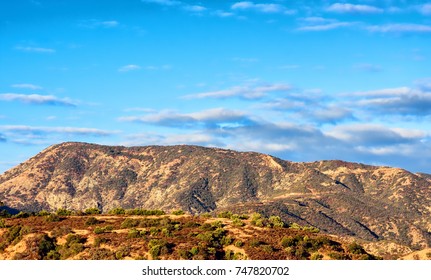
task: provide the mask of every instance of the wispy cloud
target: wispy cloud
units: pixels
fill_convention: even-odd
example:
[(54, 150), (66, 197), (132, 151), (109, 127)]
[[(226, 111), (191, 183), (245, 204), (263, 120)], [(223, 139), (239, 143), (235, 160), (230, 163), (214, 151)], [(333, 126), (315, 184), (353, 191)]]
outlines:
[(31, 84), (14, 84), (12, 85), (11, 86), (11, 87), (16, 88), (27, 89), (34, 90), (38, 90), (43, 89), (42, 87), (37, 85)]
[(206, 7), (199, 5), (188, 5), (184, 6), (184, 8), (186, 11), (194, 12), (198, 13), (206, 11), (207, 9)]
[(35, 47), (25, 46), (27, 47), (22, 46), (18, 46), (14, 49), (25, 52), (43, 53), (55, 53), (56, 51), (55, 49), (49, 48)]
[(107, 136), (119, 133), (115, 131), (104, 130), (93, 128), (71, 127), (49, 127), (37, 126), (15, 125), (0, 125), (0, 130), (4, 132), (10, 132), (24, 134), (47, 134), (51, 133), (64, 134), (77, 135), (100, 136)]
[(348, 27), (354, 25), (354, 23), (348, 22), (331, 22), (333, 23), (318, 24), (314, 25), (310, 25), (304, 26), (297, 28), (298, 31), (326, 31), (340, 28), (344, 27)]
[(400, 24), (396, 24), (376, 25), (368, 26), (367, 29), (372, 32), (391, 33), (427, 33), (431, 32), (431, 26), (429, 25), (416, 24), (408, 23), (398, 23)]
[(185, 114), (186, 113), (178, 113), (174, 111), (163, 111), (155, 113), (151, 113), (143, 116), (132, 116), (119, 118), (120, 121), (144, 123), (149, 124), (171, 127), (217, 127), (225, 125), (228, 123), (242, 123), (251, 121), (244, 112), (234, 110), (230, 110), (222, 108), (216, 108), (207, 110)]
[(366, 72), (374, 72), (372, 73), (380, 72), (383, 70), (381, 66), (379, 65), (367, 63), (362, 63), (358, 64), (355, 64), (353, 67), (354, 69)]
[(360, 13), (369, 14), (382, 13), (385, 11), (382, 9), (374, 6), (366, 5), (359, 5), (347, 3), (335, 3), (331, 5), (326, 9), (326, 10), (330, 12), (343, 13)]
[(133, 71), (141, 69), (141, 66), (133, 64), (131, 64), (123, 66), (118, 69), (119, 72), (126, 72)]
[(106, 20), (106, 21), (94, 19), (89, 19), (91, 20), (84, 20), (79, 22), (79, 26), (81, 27), (88, 28), (114, 28), (119, 26), (120, 25), (118, 21), (114, 20)]
[(157, 4), (166, 6), (170, 6), (181, 5), (182, 3), (182, 2), (174, 0), (140, 0), (145, 3)]
[(420, 13), (424, 14), (425, 15), (431, 15), (431, 3), (426, 3), (428, 4), (424, 4), (418, 7)]
[(8, 93), (2, 93), (4, 94), (0, 94), (0, 100), (3, 101), (17, 101), (30, 104), (46, 105), (67, 106), (73, 106), (71, 107), (77, 106), (77, 104), (67, 98), (59, 98), (55, 96), (51, 95), (28, 94)]
[(271, 85), (251, 86), (238, 86), (230, 88), (223, 90), (204, 92), (193, 94), (183, 96), (184, 99), (200, 99), (207, 98), (222, 99), (235, 97), (245, 99), (259, 99), (265, 96), (271, 92), (283, 92), (291, 90), (292, 86), (285, 84), (269, 84)]
[(271, 3), (263, 3), (257, 4), (253, 2), (249, 1), (243, 1), (241, 2), (237, 2), (231, 5), (231, 9), (234, 10), (252, 10), (263, 13), (277, 13), (292, 14), (296, 12), (294, 10), (290, 10), (283, 6), (283, 5)]

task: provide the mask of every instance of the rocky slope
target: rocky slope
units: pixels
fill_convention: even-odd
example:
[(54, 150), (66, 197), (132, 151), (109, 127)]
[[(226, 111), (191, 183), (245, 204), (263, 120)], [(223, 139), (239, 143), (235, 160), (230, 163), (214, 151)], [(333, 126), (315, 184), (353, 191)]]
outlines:
[(339, 161), (322, 161), (310, 163), (294, 163), (262, 154), (192, 146), (179, 146), (115, 147), (81, 143), (64, 143), (52, 146), (20, 165), (0, 175), (0, 199), (9, 207), (21, 210), (34, 211), (43, 209), (54, 210), (59, 208), (82, 209), (93, 207), (106, 211), (116, 207), (172, 210), (181, 209), (191, 213), (199, 213), (223, 210), (232, 210), (236, 213), (258, 211), (267, 215), (275, 214), (291, 222), (314, 226), (325, 232), (342, 236), (353, 236), (364, 240), (393, 242), (417, 249), (429, 247), (431, 242), (431, 176), (426, 174), (414, 174), (401, 169), (385, 167), (378, 167)]

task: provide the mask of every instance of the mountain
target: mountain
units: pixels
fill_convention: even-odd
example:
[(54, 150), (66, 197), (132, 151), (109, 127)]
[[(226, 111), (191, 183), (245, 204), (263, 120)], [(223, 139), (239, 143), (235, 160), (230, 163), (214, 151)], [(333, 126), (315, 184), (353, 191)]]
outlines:
[(400, 168), (382, 167), (339, 161), (320, 161), (308, 163), (299, 163), (282, 160), (268, 155), (251, 152), (239, 152), (223, 149), (181, 145), (172, 146), (120, 147), (70, 142), (52, 146), (27, 161), (0, 175), (0, 199), (10, 208), (27, 211), (52, 210), (63, 208), (79, 210), (96, 207), (105, 212), (117, 207), (171, 210), (178, 208), (193, 214), (216, 211), (232, 211), (236, 213), (259, 212), (267, 216), (278, 215), (286, 221), (319, 228), (324, 233), (376, 242), (391, 242), (417, 250), (431, 246), (431, 174), (414, 174)]

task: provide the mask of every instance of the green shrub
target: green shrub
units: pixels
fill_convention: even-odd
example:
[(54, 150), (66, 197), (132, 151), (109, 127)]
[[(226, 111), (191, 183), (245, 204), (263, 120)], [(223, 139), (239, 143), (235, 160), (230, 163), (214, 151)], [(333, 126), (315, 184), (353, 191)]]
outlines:
[(241, 227), (245, 226), (245, 223), (238, 217), (239, 218), (234, 218), (232, 221), (232, 225), (236, 227)]
[(57, 210), (56, 213), (59, 216), (68, 216), (72, 215), (73, 212), (69, 210), (62, 208), (61, 208)]
[(115, 215), (124, 215), (126, 213), (125, 209), (121, 208), (115, 208), (110, 210), (109, 209), (108, 214)]
[(14, 245), (19, 242), (22, 238), (22, 237), (31, 232), (31, 230), (29, 227), (25, 226), (17, 225), (15, 225), (11, 227), (3, 234), (3, 239), (6, 241), (7, 245), (12, 244)]
[(112, 231), (113, 230), (113, 226), (109, 225), (108, 225), (104, 227), (97, 227), (94, 229), (94, 233), (97, 234), (108, 233)]
[(121, 246), (115, 253), (115, 258), (118, 260), (123, 259), (128, 256), (129, 256), (131, 252), (131, 248), (128, 246)]
[(175, 210), (171, 212), (173, 213), (171, 214), (176, 215), (182, 215), (186, 213), (182, 210)]
[(159, 239), (153, 239), (149, 241), (148, 246), (149, 252), (152, 257), (152, 259), (158, 259), (160, 255), (166, 254), (170, 252), (171, 243), (170, 245), (167, 241)]
[(190, 252), (193, 256), (198, 254), (199, 252), (199, 248), (195, 246), (196, 247), (192, 247), (190, 250)]
[(85, 225), (88, 226), (98, 224), (100, 223), (100, 221), (94, 217), (90, 217), (85, 221)]
[(140, 223), (140, 221), (136, 219), (128, 218), (127, 218), (122, 222), (121, 227), (122, 228), (130, 228), (137, 227)]
[(218, 218), (226, 218), (230, 219), (232, 216), (233, 215), (231, 211), (221, 211), (223, 212), (219, 212), (217, 215)]
[(235, 253), (233, 251), (229, 250), (228, 249), (225, 253), (224, 259), (225, 258), (227, 260), (242, 260), (246, 259), (244, 255), (243, 254), (239, 252)]
[(162, 210), (155, 210), (137, 209), (127, 209), (126, 211), (125, 209), (125, 214), (128, 215), (142, 215), (146, 216), (159, 215), (163, 215), (166, 213)]
[(47, 216), (51, 214), (51, 213), (45, 210), (43, 210), (39, 211), (36, 215), (37, 216)]
[(202, 217), (205, 218), (212, 218), (212, 215), (209, 213), (203, 213), (199, 215)]
[(12, 218), (26, 218), (30, 217), (30, 214), (26, 212), (20, 211), (22, 212), (20, 212), (17, 214), (12, 216)]
[(4, 219), (0, 219), (0, 228), (6, 228), (7, 227)]
[(57, 222), (61, 221), (61, 219), (59, 215), (55, 214), (51, 214), (47, 216), (45, 216), (45, 221), (50, 222)]
[(235, 241), (234, 245), (237, 247), (242, 247), (244, 244), (244, 242), (240, 240), (236, 240), (238, 241)]
[(323, 259), (323, 255), (317, 252), (315, 252), (311, 255), (310, 259), (313, 260), (321, 260)]
[(90, 248), (90, 249), (88, 252), (88, 256), (84, 256), (83, 259), (94, 260), (115, 260), (116, 258), (115, 253), (108, 249), (104, 248)]
[(62, 259), (66, 259), (77, 254), (81, 252), (85, 249), (84, 244), (86, 242), (86, 238), (79, 235), (73, 234), (69, 234), (66, 239), (66, 241), (64, 245), (59, 247), (59, 250), (58, 250), (60, 254)]
[(104, 243), (108, 243), (109, 241), (109, 239), (102, 237), (95, 237), (93, 245), (96, 247), (98, 247), (102, 244)]
[(127, 236), (129, 238), (140, 238), (146, 235), (146, 232), (145, 231), (141, 231), (136, 229), (130, 229)]
[(94, 215), (101, 214), (101, 210), (97, 208), (89, 208), (87, 209), (83, 212), (87, 215)]
[(347, 250), (349, 253), (356, 254), (366, 254), (366, 252), (363, 247), (355, 242), (352, 243), (348, 245)]
[(273, 228), (282, 228), (286, 225), (284, 223), (279, 216), (270, 216), (268, 220), (269, 224), (270, 227)]

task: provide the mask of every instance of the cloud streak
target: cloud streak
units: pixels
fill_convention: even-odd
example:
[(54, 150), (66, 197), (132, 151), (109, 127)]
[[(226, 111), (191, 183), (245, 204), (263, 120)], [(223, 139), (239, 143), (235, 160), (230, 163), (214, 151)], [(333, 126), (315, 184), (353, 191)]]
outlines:
[(430, 33), (431, 31), (431, 26), (429, 25), (418, 24), (408, 23), (398, 23), (394, 24), (376, 25), (368, 26), (367, 28), (370, 32), (389, 33)]
[(283, 5), (271, 3), (263, 3), (257, 4), (253, 2), (249, 1), (244, 1), (240, 2), (237, 2), (231, 5), (231, 9), (234, 10), (241, 11), (245, 11), (250, 10), (262, 13), (279, 13), (290, 14), (294, 14), (295, 12), (294, 10), (290, 10), (283, 6)]
[(0, 101), (18, 101), (23, 103), (39, 105), (67, 106), (74, 107), (78, 105), (67, 98), (59, 98), (55, 96), (51, 95), (28, 94), (8, 93), (0, 94)]
[(123, 66), (118, 69), (119, 72), (127, 72), (139, 70), (141, 69), (141, 66), (134, 64), (131, 64)]
[(371, 14), (382, 13), (385, 11), (384, 10), (373, 6), (367, 5), (358, 5), (347, 3), (334, 3), (327, 8), (326, 11), (338, 13), (356, 13)]
[(11, 87), (16, 88), (24, 89), (37, 90), (43, 89), (42, 87), (37, 85), (31, 84), (15, 84), (11, 85)]
[(289, 85), (285, 84), (269, 84), (271, 85), (253, 86), (238, 86), (229, 88), (224, 90), (203, 92), (194, 94), (186, 95), (182, 97), (185, 99), (203, 99), (207, 98), (220, 99), (233, 98), (233, 97), (245, 99), (250, 100), (260, 99), (264, 97), (269, 93), (276, 92), (285, 92), (290, 90), (293, 88)]
[(18, 46), (14, 49), (25, 52), (42, 53), (55, 53), (56, 51), (57, 50), (50, 48), (34, 47), (26, 46), (28, 47)]

